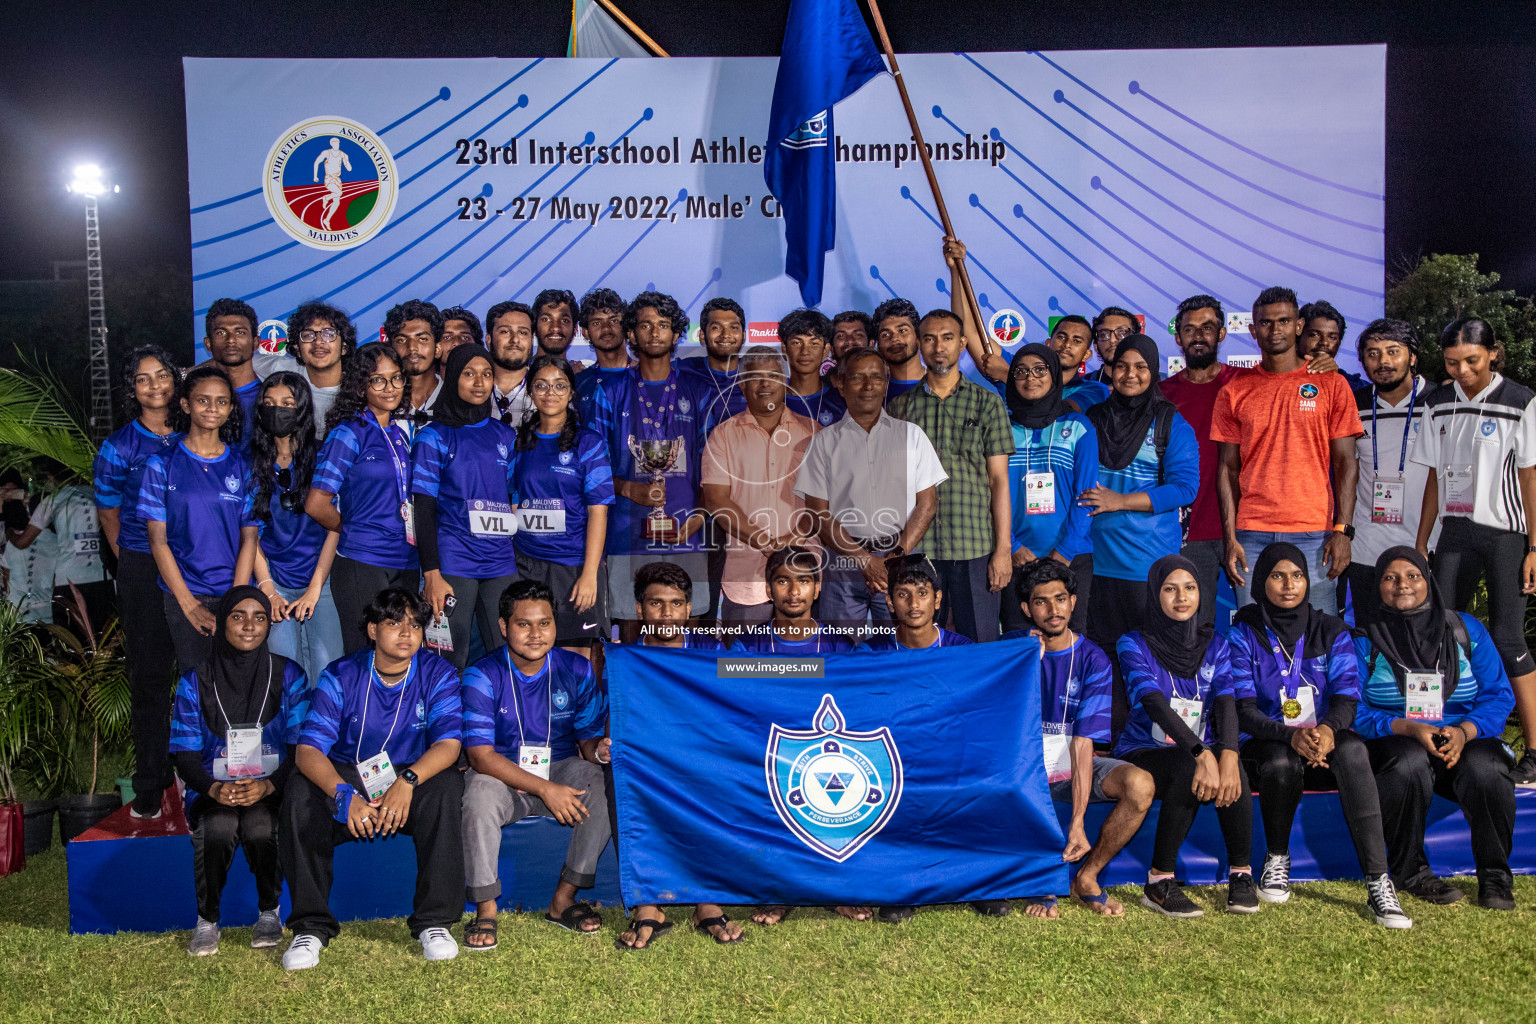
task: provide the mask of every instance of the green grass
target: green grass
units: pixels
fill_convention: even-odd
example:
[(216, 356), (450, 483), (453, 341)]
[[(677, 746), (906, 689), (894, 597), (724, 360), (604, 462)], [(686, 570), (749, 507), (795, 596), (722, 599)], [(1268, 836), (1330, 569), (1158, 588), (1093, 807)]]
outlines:
[[(1290, 902), (1245, 918), (1209, 912), (1221, 890), (1190, 890), (1209, 915), (1199, 921), (1170, 921), (1131, 905), (1124, 921), (1103, 921), (1064, 905), (1061, 920), (982, 919), (963, 908), (925, 909), (903, 927), (843, 921), (822, 910), (801, 909), (777, 929), (748, 926), (745, 943), (723, 948), (680, 926), (648, 952), (622, 953), (611, 947), (620, 912), (609, 908), (600, 938), (586, 938), (555, 929), (532, 915), (503, 915), (500, 949), (442, 964), (425, 964), (401, 920), (347, 924), (316, 969), (288, 976), (279, 967), (280, 950), (251, 951), (248, 929), (227, 929), (219, 955), (192, 961), (184, 951), (188, 933), (69, 936), (63, 854), (56, 849), (0, 883), (0, 1021), (363, 1022), (759, 1021), (912, 1022), (940, 1021), (1169, 1022), (1531, 1021), (1536, 1015), (1536, 965), (1530, 933), (1536, 926), (1536, 879), (1517, 878), (1515, 914), (1485, 912), (1469, 900), (1443, 909), (1405, 900), (1416, 926), (1405, 934), (1378, 929), (1363, 916), (1363, 887), (1357, 883), (1301, 884)], [(1139, 893), (1126, 888), (1115, 894), (1130, 905)], [(682, 925), (690, 908), (677, 908), (670, 917)], [(166, 878), (166, 886), (191, 885), (191, 878)], [(1476, 883), (1459, 879), (1470, 898)]]

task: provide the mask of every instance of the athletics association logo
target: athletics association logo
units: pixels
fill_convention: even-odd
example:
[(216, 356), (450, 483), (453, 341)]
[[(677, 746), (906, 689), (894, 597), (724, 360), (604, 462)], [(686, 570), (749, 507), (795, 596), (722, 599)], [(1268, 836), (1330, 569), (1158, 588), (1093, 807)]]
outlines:
[(993, 337), (1002, 344), (1011, 344), (1022, 339), (1024, 334), (1024, 323), (1022, 317), (1017, 311), (1010, 309), (1003, 309), (995, 312), (989, 320), (988, 328)]
[(568, 450), (559, 452), (558, 459), (561, 465), (569, 465), (573, 458), (573, 452)]
[(1482, 436), (1489, 436), (1493, 434), (1495, 430), (1495, 423), (1491, 420), (1484, 420), (1480, 425), (1480, 429)]
[(398, 194), (398, 178), (392, 156), (378, 136), (359, 123), (342, 117), (319, 117), (300, 122), (281, 135), (270, 149), (264, 168), (264, 194), (271, 216), (283, 230), (305, 245), (324, 250), (346, 249), (361, 244), (378, 233), (390, 220)]
[(554, 708), (559, 711), (564, 711), (567, 707), (569, 703), (569, 693), (563, 688), (553, 692), (551, 697)]
[(901, 797), (903, 770), (898, 752), (888, 727), (868, 732), (848, 731), (845, 718), (830, 694), (823, 695), (809, 730), (791, 730), (772, 724), (765, 754), (766, 781), (773, 806), (788, 829), (812, 850), (838, 863), (848, 860), (889, 822)]
[(262, 352), (270, 354), (280, 354), (286, 351), (287, 343), (287, 327), (284, 321), (273, 319), (262, 321), (257, 330), (258, 344)]
[(223, 482), (228, 492), (232, 495), (236, 494), (240, 487), (240, 478), (234, 475), (228, 475)]

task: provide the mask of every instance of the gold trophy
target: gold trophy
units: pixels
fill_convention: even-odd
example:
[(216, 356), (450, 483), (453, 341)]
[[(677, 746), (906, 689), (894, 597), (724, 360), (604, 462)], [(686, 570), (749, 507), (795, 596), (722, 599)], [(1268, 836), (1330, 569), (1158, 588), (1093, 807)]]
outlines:
[[(628, 443), (630, 451), (637, 465), (649, 471), (651, 489), (661, 487), (665, 491), (665, 476), (682, 459), (685, 449), (684, 438), (637, 440), (631, 437)], [(645, 521), (644, 534), (647, 540), (663, 544), (676, 543), (679, 535), (679, 524), (675, 518), (667, 514), (663, 507), (653, 507)]]

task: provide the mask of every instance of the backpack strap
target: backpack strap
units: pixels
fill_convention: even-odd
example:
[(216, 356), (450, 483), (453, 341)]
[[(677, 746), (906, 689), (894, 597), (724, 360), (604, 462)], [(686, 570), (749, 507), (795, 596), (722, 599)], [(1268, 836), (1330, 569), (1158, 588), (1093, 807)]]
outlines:
[(1167, 449), (1170, 442), (1174, 414), (1176, 410), (1172, 403), (1166, 402), (1159, 406), (1156, 414), (1153, 438), (1157, 457), (1158, 485), (1165, 483), (1163, 464)]

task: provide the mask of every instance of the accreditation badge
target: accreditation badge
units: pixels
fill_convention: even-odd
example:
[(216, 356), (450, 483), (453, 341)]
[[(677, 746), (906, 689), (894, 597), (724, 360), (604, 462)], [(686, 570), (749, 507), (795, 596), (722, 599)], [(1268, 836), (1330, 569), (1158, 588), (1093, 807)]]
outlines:
[[(1202, 701), (1174, 696), (1170, 700), (1170, 705), (1174, 711), (1197, 738), (1202, 737), (1202, 727), (1203, 706)], [(1155, 742), (1170, 744), (1175, 742), (1154, 722), (1151, 733)]]
[(1400, 475), (1396, 477), (1379, 477), (1374, 481), (1371, 514), (1371, 524), (1376, 525), (1396, 525), (1404, 522), (1405, 491), (1404, 480)]
[(440, 654), (453, 653), (453, 646), (449, 621), (446, 615), (435, 615), (428, 624), (424, 632), (424, 644), (433, 651)]
[(276, 753), (267, 754), (262, 741), (262, 729), (258, 724), (232, 725), (226, 730), (225, 757), (215, 758), (212, 774), (217, 781), (236, 781), (243, 778), (263, 778), (276, 770), (279, 759)]
[(396, 781), (396, 774), (387, 751), (382, 751), (375, 756), (356, 764), (369, 801), (378, 801)]
[(1471, 464), (1459, 464), (1447, 468), (1445, 475), (1445, 499), (1444, 512), (1448, 515), (1470, 515), (1474, 512), (1476, 496), (1475, 491), (1475, 466)]
[(550, 772), (552, 748), (548, 746), (523, 745), (519, 748), (518, 763), (522, 769), (546, 781), (550, 779)]
[(414, 510), (411, 504), (403, 502), (399, 509), (399, 515), (404, 525), (407, 542), (412, 546), (417, 546), (417, 541), (414, 520)]
[(1047, 731), (1043, 733), (1044, 760), (1048, 781), (1052, 783), (1072, 779), (1072, 766), (1070, 752), (1071, 735), (1066, 733), (1055, 733)]
[(1405, 677), (1405, 716), (1408, 720), (1438, 723), (1443, 719), (1444, 702), (1442, 673), (1437, 672), (1406, 672)]
[(1055, 481), (1054, 472), (1028, 472), (1025, 477), (1026, 515), (1051, 514), (1056, 513)]

